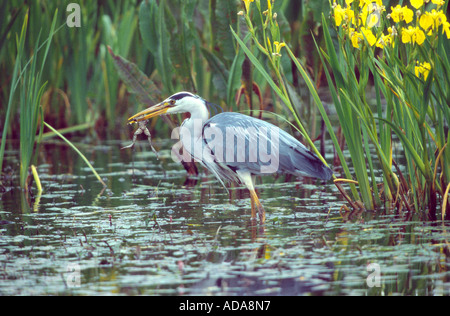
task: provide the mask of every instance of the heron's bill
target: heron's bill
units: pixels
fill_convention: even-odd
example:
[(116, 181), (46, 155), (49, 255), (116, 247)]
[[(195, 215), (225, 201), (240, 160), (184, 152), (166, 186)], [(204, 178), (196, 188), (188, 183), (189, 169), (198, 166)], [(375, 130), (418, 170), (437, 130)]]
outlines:
[(153, 106), (142, 111), (134, 115), (128, 119), (129, 123), (129, 124), (134, 123), (145, 120), (164, 114), (170, 109), (168, 101), (164, 103), (161, 103)]

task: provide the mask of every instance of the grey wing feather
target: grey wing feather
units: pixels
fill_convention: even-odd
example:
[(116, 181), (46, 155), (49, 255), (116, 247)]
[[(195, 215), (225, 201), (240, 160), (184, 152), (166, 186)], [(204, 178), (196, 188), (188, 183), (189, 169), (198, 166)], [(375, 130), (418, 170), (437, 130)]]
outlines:
[(333, 172), (323, 164), (321, 160), (291, 135), (274, 125), (258, 119), (238, 113), (226, 112), (214, 116), (205, 123), (203, 129), (203, 137), (205, 145), (209, 148), (219, 162), (234, 171), (239, 170), (249, 171), (253, 174), (280, 173), (287, 173), (318, 178), (327, 180), (331, 178)]

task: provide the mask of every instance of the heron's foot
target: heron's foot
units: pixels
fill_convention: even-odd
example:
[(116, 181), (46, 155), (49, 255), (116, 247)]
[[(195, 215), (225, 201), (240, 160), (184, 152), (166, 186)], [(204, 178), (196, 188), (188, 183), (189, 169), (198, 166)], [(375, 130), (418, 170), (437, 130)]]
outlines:
[(260, 222), (260, 224), (264, 224), (265, 222), (265, 211), (262, 205), (260, 204), (261, 205), (257, 205), (258, 214)]
[[(265, 221), (265, 211), (261, 204), (252, 207), (252, 214), (250, 222), (251, 227), (252, 226), (257, 226), (258, 224), (258, 219), (259, 217), (259, 223), (260, 225), (264, 225)], [(256, 216), (256, 212), (259, 214), (257, 215)]]

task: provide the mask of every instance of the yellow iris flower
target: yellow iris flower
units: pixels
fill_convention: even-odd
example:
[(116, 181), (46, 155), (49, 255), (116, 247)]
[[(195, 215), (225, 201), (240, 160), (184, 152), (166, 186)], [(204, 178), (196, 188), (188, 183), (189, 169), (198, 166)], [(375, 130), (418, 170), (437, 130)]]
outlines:
[[(426, 34), (430, 35), (435, 32), (442, 26), (442, 32), (446, 37), (450, 39), (450, 24), (447, 17), (439, 7), (445, 4), (445, 0), (431, 0), (431, 3), (438, 5), (438, 10), (434, 9), (430, 12), (425, 10), (421, 15), (417, 10), (417, 19), (416, 21), (414, 11), (407, 6), (396, 5), (395, 7), (391, 7), (391, 12), (389, 16), (395, 23), (406, 22), (403, 24), (409, 24), (414, 21), (414, 25), (401, 25), (400, 30), (398, 33), (394, 25), (388, 28), (389, 34), (385, 35), (381, 32), (376, 32), (381, 34), (377, 36), (370, 30), (380, 22), (383, 17), (381, 13), (386, 11), (382, 0), (359, 0), (359, 10), (355, 11), (352, 10), (352, 3), (357, 2), (354, 0), (345, 0), (343, 7), (334, 0), (333, 9), (333, 15), (335, 20), (336, 26), (340, 26), (345, 23), (347, 30), (348, 37), (354, 48), (360, 48), (360, 44), (366, 39), (369, 45), (378, 47), (383, 49), (387, 46), (393, 46), (395, 43), (395, 36), (400, 35), (402, 43), (406, 43), (422, 45), (427, 38)], [(410, 6), (418, 10), (422, 9), (430, 0), (410, 0)]]
[(422, 30), (417, 27), (415, 27), (409, 26), (407, 30), (406, 28), (402, 30), (402, 42), (405, 43), (409, 43), (413, 44), (417, 43), (418, 45), (422, 45), (425, 40), (426, 39), (425, 34)]
[(413, 19), (414, 13), (412, 10), (405, 6), (403, 7), (399, 5), (395, 6), (397, 7), (391, 7), (392, 12), (391, 13), (391, 17), (393, 21), (397, 23), (401, 21), (405, 21), (406, 23), (410, 23)]
[(334, 8), (334, 16), (336, 24), (336, 26), (340, 26), (342, 23), (342, 21), (348, 22), (349, 21), (353, 24), (355, 24), (355, 14), (353, 10), (352, 10), (350, 6), (347, 6), (345, 9), (340, 6), (342, 5), (335, 5)]
[(360, 25), (363, 25), (369, 28), (371, 28), (378, 24), (380, 18), (379, 14), (385, 10), (383, 6), (376, 3), (370, 0), (369, 1), (365, 0), (366, 2), (363, 7), (361, 11), (360, 18)]
[(349, 31), (349, 35), (352, 42), (353, 47), (356, 48), (360, 48), (359, 44), (366, 39), (370, 46), (373, 46), (376, 42), (376, 38), (374, 34), (373, 34), (371, 30), (364, 27), (361, 27), (361, 32), (354, 31), (356, 30), (352, 28)]
[(362, 38), (363, 38), (361, 33), (357, 32), (352, 28), (352, 29), (348, 30), (350, 31), (349, 33), (352, 44), (354, 48), (359, 48), (359, 44)]
[(376, 42), (376, 38), (375, 36), (370, 29), (366, 29), (365, 27), (361, 27), (361, 30), (364, 35), (364, 36), (368, 42), (370, 46), (373, 46)]
[(380, 48), (384, 49), (387, 46), (394, 46), (394, 42), (391, 34), (386, 35), (382, 34), (381, 35), (379, 39), (376, 44), (377, 47)]
[(431, 69), (431, 65), (427, 62), (421, 63), (417, 62), (417, 64), (415, 67), (415, 73), (416, 77), (420, 78), (422, 75), (425, 81), (426, 81), (428, 77), (429, 73)]
[(426, 31), (432, 31), (436, 29), (441, 25), (448, 21), (445, 15), (442, 11), (437, 11), (433, 9), (431, 12), (426, 12), (420, 16), (419, 25)]
[(345, 10), (340, 6), (342, 5), (337, 5), (334, 9), (334, 15), (336, 26), (340, 26), (345, 16)]
[(272, 54), (276, 56), (281, 56), (280, 52), (282, 47), (284, 47), (287, 45), (284, 42), (280, 43), (278, 41), (274, 41), (275, 50), (276, 51)]

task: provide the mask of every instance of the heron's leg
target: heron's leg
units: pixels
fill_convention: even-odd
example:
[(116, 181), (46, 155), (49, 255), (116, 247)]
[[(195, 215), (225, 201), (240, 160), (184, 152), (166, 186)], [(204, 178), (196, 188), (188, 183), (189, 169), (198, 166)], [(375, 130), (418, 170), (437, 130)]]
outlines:
[(256, 208), (258, 211), (259, 218), (262, 225), (265, 221), (265, 211), (261, 203), (260, 202), (254, 187), (254, 177), (250, 173), (246, 171), (242, 171), (238, 170), (239, 171), (236, 171), (239, 177), (248, 189), (250, 193), (251, 202), (252, 210), (252, 214), (251, 212), (252, 219), (256, 219)]
[(256, 219), (256, 217), (255, 202), (253, 197), (250, 193), (251, 205), (251, 215), (252, 219)]
[(255, 205), (257, 209), (260, 221), (263, 224), (265, 221), (265, 211), (261, 203), (260, 202), (256, 192), (254, 189), (249, 189), (251, 197), (253, 201), (252, 213), (252, 217), (256, 217), (255, 212)]
[[(259, 219), (260, 217), (260, 222), (263, 223), (265, 222), (265, 211), (262, 205), (259, 200), (257, 191), (256, 192), (256, 189), (253, 190), (254, 194), (254, 198), (253, 196), (254, 203), (256, 207), (258, 209)], [(256, 176), (252, 174), (251, 178), (253, 186), (253, 188), (256, 182)], [(251, 191), (250, 192), (251, 196), (253, 195)]]

